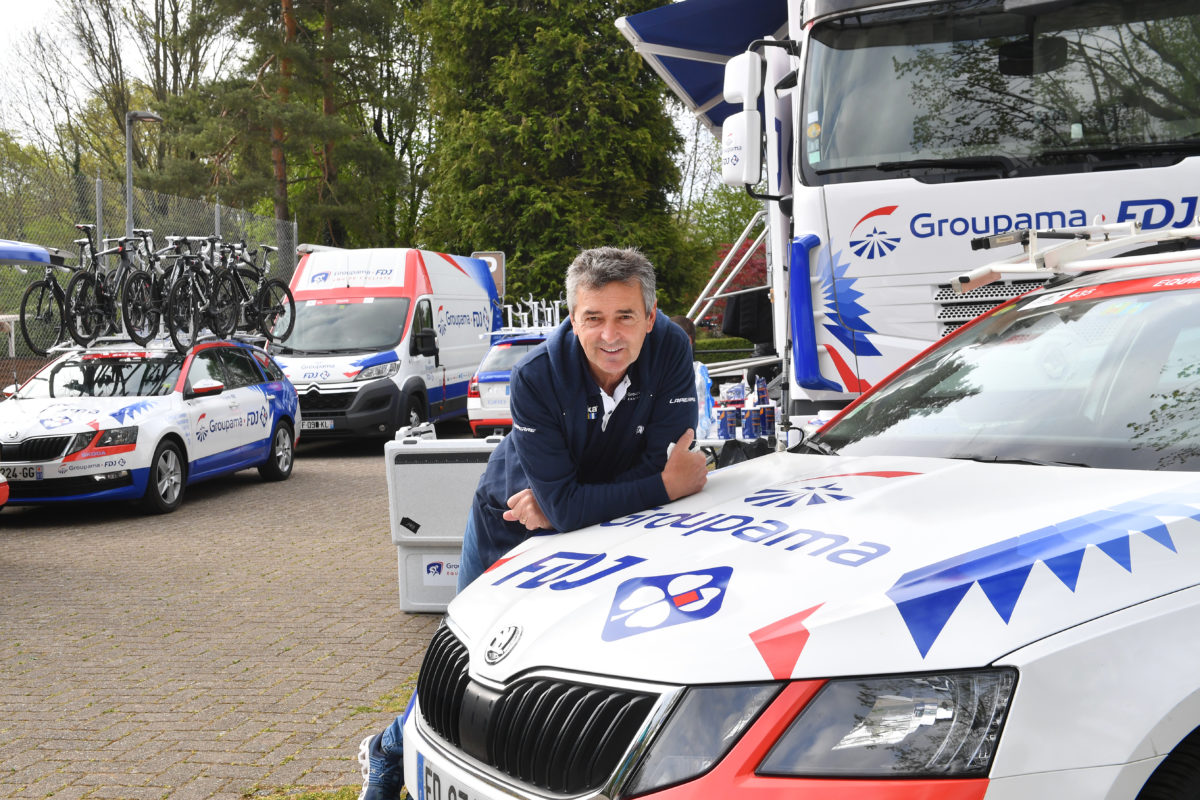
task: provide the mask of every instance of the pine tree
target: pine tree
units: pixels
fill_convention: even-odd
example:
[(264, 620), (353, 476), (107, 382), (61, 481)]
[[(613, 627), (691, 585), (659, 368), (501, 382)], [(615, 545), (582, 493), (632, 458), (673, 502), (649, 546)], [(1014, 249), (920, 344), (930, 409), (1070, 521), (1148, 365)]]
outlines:
[(509, 297), (559, 295), (566, 266), (580, 249), (603, 245), (638, 246), (657, 267), (660, 306), (677, 308), (694, 295), (704, 265), (687, 247), (671, 219), (669, 197), (680, 180), (673, 156), (682, 143), (664, 107), (664, 87), (617, 34), (614, 19), (660, 4), (654, 0), (428, 0), (420, 21), (431, 42), (430, 100), (436, 119), (434, 163), (423, 238), (432, 246), (455, 252), (498, 249), (507, 252)]

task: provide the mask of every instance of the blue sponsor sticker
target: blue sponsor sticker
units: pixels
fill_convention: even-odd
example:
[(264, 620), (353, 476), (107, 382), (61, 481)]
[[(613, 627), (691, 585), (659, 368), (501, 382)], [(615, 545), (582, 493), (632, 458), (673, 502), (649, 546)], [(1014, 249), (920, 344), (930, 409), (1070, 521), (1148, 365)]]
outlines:
[(720, 610), (733, 569), (724, 566), (689, 572), (631, 579), (618, 586), (602, 635), (603, 641), (612, 641), (684, 623), (697, 621), (713, 616)]

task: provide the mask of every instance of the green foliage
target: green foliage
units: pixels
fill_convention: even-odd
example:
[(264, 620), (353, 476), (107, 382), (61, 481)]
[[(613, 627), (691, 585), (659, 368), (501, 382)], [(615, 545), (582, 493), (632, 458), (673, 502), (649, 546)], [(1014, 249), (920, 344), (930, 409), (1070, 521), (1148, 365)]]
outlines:
[[(730, 336), (722, 336), (709, 338), (699, 337), (695, 344), (695, 358), (707, 364), (712, 364), (749, 357), (752, 353), (754, 345), (746, 339)], [(739, 352), (716, 352), (718, 351), (741, 351)]]
[(658, 5), (657, 0), (625, 1), (429, 0), (419, 18), (431, 44), (430, 100), (437, 119), (430, 206), (421, 231), (428, 245), (456, 252), (493, 248), (507, 253), (509, 296), (557, 296), (562, 290), (563, 271), (579, 250), (600, 245), (638, 246), (653, 261), (659, 274), (661, 307), (676, 310), (695, 294), (702, 255), (683, 240), (670, 218), (668, 196), (679, 180), (673, 156), (681, 143), (663, 104), (663, 87), (619, 37), (614, 19)]

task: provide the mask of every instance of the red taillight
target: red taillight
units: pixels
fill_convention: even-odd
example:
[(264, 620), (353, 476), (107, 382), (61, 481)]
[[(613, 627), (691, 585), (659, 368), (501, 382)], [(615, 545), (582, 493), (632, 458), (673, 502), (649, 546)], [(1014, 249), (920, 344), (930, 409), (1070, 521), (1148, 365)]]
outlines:
[(467, 394), (467, 398), (480, 398), (480, 395), (478, 387), (478, 380), (477, 376), (473, 376), (469, 382)]

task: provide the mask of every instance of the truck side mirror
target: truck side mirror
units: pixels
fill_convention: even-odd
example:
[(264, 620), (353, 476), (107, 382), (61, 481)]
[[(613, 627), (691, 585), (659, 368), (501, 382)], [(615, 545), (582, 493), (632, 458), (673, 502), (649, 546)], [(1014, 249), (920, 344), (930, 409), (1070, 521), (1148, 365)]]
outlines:
[(764, 60), (757, 52), (748, 51), (730, 59), (725, 68), (723, 91), (725, 101), (732, 104), (742, 103), (743, 110), (728, 117), (722, 127), (721, 179), (726, 185), (737, 188), (756, 185), (761, 181), (761, 153), (762, 121), (757, 106), (762, 87)]
[(425, 328), (419, 331), (414, 332), (412, 346), (413, 353), (422, 356), (437, 356), (439, 352), (435, 333), (432, 328)]
[(762, 126), (760, 113), (756, 110), (748, 110), (731, 115), (724, 122), (721, 133), (721, 179), (724, 184), (736, 188), (757, 185), (761, 179), (761, 146)]

